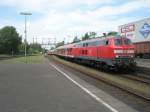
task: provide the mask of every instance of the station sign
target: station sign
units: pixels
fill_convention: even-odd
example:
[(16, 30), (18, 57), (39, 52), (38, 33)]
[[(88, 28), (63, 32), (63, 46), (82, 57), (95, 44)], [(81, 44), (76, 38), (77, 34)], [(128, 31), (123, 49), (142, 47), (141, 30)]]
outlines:
[(135, 30), (135, 25), (134, 24), (130, 24), (132, 25), (125, 26), (121, 28), (121, 33), (131, 32)]
[(139, 32), (145, 37), (143, 38), (147, 38), (149, 36), (150, 32), (150, 25), (147, 23), (145, 23), (142, 27)]

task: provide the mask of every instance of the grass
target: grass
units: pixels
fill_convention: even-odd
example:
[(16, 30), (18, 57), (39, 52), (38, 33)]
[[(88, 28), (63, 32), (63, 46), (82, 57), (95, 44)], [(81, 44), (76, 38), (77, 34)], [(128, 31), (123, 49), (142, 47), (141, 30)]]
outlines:
[(28, 64), (33, 63), (43, 63), (44, 61), (44, 57), (41, 55), (35, 55), (33, 56), (28, 56), (25, 58), (24, 56), (20, 57), (9, 58), (2, 60), (0, 60), (0, 62), (5, 63), (30, 63)]

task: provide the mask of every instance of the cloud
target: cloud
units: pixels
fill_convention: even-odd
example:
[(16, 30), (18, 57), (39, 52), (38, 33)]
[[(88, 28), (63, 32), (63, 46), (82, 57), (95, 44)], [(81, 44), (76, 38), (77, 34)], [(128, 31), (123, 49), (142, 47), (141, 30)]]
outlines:
[(67, 7), (74, 7), (80, 5), (94, 5), (100, 3), (98, 4), (103, 4), (112, 2), (112, 0), (4, 0), (0, 2), (0, 5), (2, 5), (14, 7), (20, 10), (30, 11), (35, 12), (43, 12), (43, 13), (47, 12), (51, 10), (57, 10), (61, 11)]
[(143, 0), (139, 1), (141, 0), (137, 0), (135, 1), (129, 2), (119, 6), (109, 6), (99, 7), (101, 8), (94, 10), (96, 11), (91, 11), (87, 12), (90, 14), (88, 15), (95, 16), (93, 15), (98, 15), (102, 17), (103, 16), (109, 16), (123, 14), (131, 12), (142, 8), (150, 8), (149, 6), (150, 2), (150, 1), (146, 0)]
[[(34, 20), (28, 20), (28, 40), (31, 41), (33, 37), (37, 37), (42, 38), (46, 37), (48, 38), (53, 37), (57, 37), (57, 40), (60, 41), (64, 39), (65, 36), (67, 41), (73, 39), (73, 37), (77, 35), (81, 36), (82, 35), (86, 32), (93, 31), (100, 33), (116, 30), (114, 31), (117, 31), (119, 25), (134, 21), (142, 18), (139, 13), (139, 18), (135, 17), (134, 16), (134, 12), (132, 17), (126, 17), (125, 14), (132, 13), (132, 12), (146, 8), (150, 9), (149, 5), (150, 1), (148, 0), (136, 0), (128, 1), (124, 3), (115, 5), (111, 5), (112, 2), (113, 4), (113, 0), (60, 0), (10, 0), (6, 0), (1, 2), (0, 1), (0, 5), (5, 5), (18, 8), (18, 9), (22, 10), (26, 10), (45, 13), (44, 14), (44, 15), (38, 19)], [(24, 21), (20, 22), (8, 20), (9, 21), (1, 21), (1, 22), (0, 26), (8, 24), (11, 24), (16, 26), (18, 31), (23, 35), (24, 31)], [(89, 6), (94, 6), (98, 4), (102, 4), (100, 6), (96, 8), (93, 10), (84, 10), (84, 12), (80, 6), (77, 6), (81, 4), (83, 4)], [(68, 6), (75, 7), (75, 10), (67, 11), (61, 11), (66, 7), (70, 7)], [(121, 18), (120, 15), (124, 15)]]

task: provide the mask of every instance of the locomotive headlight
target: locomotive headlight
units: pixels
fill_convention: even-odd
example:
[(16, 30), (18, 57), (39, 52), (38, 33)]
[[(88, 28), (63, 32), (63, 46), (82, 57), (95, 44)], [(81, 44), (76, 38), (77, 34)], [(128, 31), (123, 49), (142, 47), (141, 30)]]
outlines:
[(114, 53), (123, 53), (123, 50), (114, 50)]
[(116, 59), (117, 58), (120, 56), (116, 55)]
[(127, 53), (134, 53), (134, 50), (127, 50)]
[(132, 58), (135, 56), (131, 55), (131, 59)]

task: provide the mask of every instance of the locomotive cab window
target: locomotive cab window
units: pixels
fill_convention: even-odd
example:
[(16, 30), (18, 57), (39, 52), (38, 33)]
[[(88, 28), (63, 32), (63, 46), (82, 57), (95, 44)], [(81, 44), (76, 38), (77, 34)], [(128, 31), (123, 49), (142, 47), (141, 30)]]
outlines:
[(119, 45), (117, 46), (122, 45), (125, 44), (123, 45), (128, 45), (132, 44), (131, 40), (127, 38), (118, 38), (120, 39), (115, 39), (115, 45)]
[(119, 45), (117, 46), (122, 45), (122, 39), (118, 38), (120, 39), (115, 39), (115, 45)]
[(83, 43), (83, 47), (87, 47), (88, 45), (88, 43)]
[(86, 47), (86, 45), (87, 44), (83, 43), (83, 47)]
[(86, 46), (88, 46), (88, 43), (86, 43)]
[(124, 44), (127, 45), (128, 45), (132, 44), (131, 40), (126, 38), (124, 40)]

